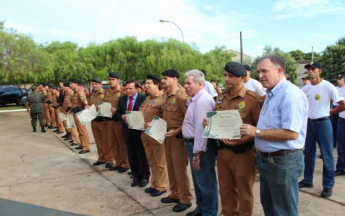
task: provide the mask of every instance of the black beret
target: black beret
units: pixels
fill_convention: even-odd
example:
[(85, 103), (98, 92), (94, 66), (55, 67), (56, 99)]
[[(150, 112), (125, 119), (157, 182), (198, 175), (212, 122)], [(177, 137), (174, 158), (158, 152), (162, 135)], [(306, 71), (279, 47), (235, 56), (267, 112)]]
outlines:
[(120, 75), (114, 72), (109, 72), (109, 77), (111, 77), (119, 79), (122, 77)]
[(161, 73), (163, 77), (164, 76), (171, 77), (175, 77), (179, 78), (180, 74), (175, 70), (171, 69), (167, 70), (166, 70)]
[(306, 69), (310, 67), (315, 68), (322, 69), (322, 66), (317, 62), (310, 62), (309, 64), (305, 65), (304, 69), (305, 68)]
[(226, 64), (224, 68), (225, 71), (237, 76), (246, 76), (247, 74), (246, 68), (241, 64), (237, 62), (230, 62), (226, 63)]
[(63, 83), (64, 87), (70, 87), (70, 83), (66, 81)]
[(252, 70), (251, 66), (247, 65), (244, 65), (245, 69), (248, 71), (252, 71)]
[(61, 79), (58, 81), (63, 83), (67, 81), (64, 79)]
[(42, 82), (38, 84), (41, 85), (44, 87), (47, 86), (47, 83)]
[(53, 84), (48, 84), (48, 87), (54, 89), (57, 87)]
[(81, 83), (79, 81), (79, 80), (72, 78), (68, 80), (70, 81), (69, 82), (77, 84)]
[(155, 81), (160, 82), (160, 78), (156, 77), (158, 76), (150, 75), (151, 74), (147, 75), (147, 79), (150, 79)]
[(96, 77), (95, 77), (91, 79), (92, 82), (96, 82), (97, 83), (102, 84), (102, 80), (100, 78)]

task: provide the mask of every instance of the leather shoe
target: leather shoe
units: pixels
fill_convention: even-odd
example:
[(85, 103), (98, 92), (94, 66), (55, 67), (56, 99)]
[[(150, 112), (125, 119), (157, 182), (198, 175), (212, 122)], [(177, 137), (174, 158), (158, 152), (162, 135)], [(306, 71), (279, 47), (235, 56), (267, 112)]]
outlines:
[(123, 173), (129, 170), (129, 168), (125, 168), (121, 167), (118, 169), (118, 173)]
[(299, 185), (299, 188), (313, 188), (313, 184), (302, 182), (304, 181), (300, 181), (298, 185)]
[(64, 138), (64, 141), (67, 141), (72, 139), (72, 137), (68, 137)]
[(74, 149), (78, 150), (81, 150), (82, 148), (83, 147), (79, 146)]
[(324, 188), (321, 194), (321, 198), (322, 197), (326, 198), (331, 197), (332, 193), (332, 189), (330, 188)]
[(90, 150), (82, 150), (78, 152), (80, 153), (78, 154), (85, 154), (90, 152)]
[(57, 131), (59, 132), (55, 132), (58, 134), (62, 134), (64, 132)]
[(202, 214), (200, 213), (196, 213), (195, 210), (194, 211), (187, 213), (186, 216), (202, 216)]
[(115, 171), (120, 169), (122, 167), (113, 166), (111, 167), (109, 167), (110, 172), (111, 171)]
[(74, 143), (72, 141), (71, 146), (76, 146), (80, 144)]
[(65, 138), (69, 136), (68, 135), (67, 132), (65, 135), (61, 136), (61, 138)]
[(161, 195), (167, 192), (167, 190), (161, 191), (155, 189), (149, 194), (153, 197), (156, 197)]
[(46, 131), (44, 127), (42, 127), (41, 130), (42, 133), (45, 133)]
[(168, 197), (162, 198), (161, 201), (163, 203), (178, 203), (179, 201), (179, 199), (175, 199), (170, 197), (169, 195)]
[(175, 212), (180, 212), (184, 211), (189, 208), (190, 208), (192, 204), (191, 203), (187, 204), (178, 203), (178, 204), (174, 206), (172, 210)]
[(143, 179), (143, 181), (142, 179), (138, 186), (140, 187), (144, 187), (148, 184), (148, 180), (147, 179)]
[(144, 191), (146, 192), (144, 193), (150, 193), (155, 190), (154, 188), (150, 187), (148, 189), (147, 187)]
[(58, 131), (60, 130), (56, 129), (52, 132), (60, 132)]
[(105, 168), (109, 168), (113, 167), (114, 164), (112, 163), (106, 163)]
[(339, 170), (336, 170), (335, 172), (335, 176), (338, 176), (345, 175), (345, 173)]
[(104, 164), (105, 164), (105, 162), (101, 162), (97, 161), (93, 163), (93, 166), (98, 166)]
[(138, 178), (134, 178), (132, 183), (131, 186), (131, 187), (135, 187), (138, 186), (139, 182), (139, 179)]

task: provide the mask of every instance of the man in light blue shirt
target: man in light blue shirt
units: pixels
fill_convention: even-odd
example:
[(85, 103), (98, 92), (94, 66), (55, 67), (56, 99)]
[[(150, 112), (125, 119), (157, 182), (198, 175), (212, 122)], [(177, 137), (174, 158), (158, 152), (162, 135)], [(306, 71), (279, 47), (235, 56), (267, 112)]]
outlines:
[(261, 152), (260, 177), (261, 202), (266, 215), (298, 215), (298, 204), (299, 198), (298, 183), (298, 179), (302, 174), (304, 169), (303, 154), (301, 149), (303, 148), (306, 136), (308, 112), (308, 101), (306, 95), (298, 88), (286, 80), (284, 74), (285, 62), (280, 56), (266, 56), (258, 61), (257, 70), (259, 74), (260, 81), (267, 90), (267, 97), (262, 107), (257, 127), (245, 124), (241, 128), (241, 134), (255, 137), (255, 142), (257, 149)]

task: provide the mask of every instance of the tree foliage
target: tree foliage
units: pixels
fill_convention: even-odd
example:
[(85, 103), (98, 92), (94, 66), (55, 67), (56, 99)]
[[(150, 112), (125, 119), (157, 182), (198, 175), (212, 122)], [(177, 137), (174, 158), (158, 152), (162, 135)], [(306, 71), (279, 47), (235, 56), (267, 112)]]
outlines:
[(312, 60), (317, 61), (320, 59), (321, 55), (319, 53), (313, 52), (315, 53), (307, 52), (309, 53), (304, 53), (304, 52), (298, 49), (297, 50), (293, 50), (288, 53), (297, 61), (306, 60), (310, 60), (314, 59)]

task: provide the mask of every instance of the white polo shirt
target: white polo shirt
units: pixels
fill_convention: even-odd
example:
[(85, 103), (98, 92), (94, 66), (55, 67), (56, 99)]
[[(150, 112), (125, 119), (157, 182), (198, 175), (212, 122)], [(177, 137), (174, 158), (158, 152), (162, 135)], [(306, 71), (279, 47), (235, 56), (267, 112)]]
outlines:
[[(345, 98), (345, 86), (338, 88), (341, 95)], [(343, 118), (344, 120), (345, 118), (345, 111), (343, 111), (339, 113), (339, 117)]]
[(250, 78), (247, 82), (244, 83), (245, 88), (247, 88), (249, 90), (253, 91), (257, 93), (261, 96), (267, 95), (266, 94), (266, 93), (263, 88), (262, 84), (258, 81), (254, 79)]
[(345, 99), (344, 98), (339, 92), (334, 85), (329, 82), (325, 80), (322, 80), (319, 84), (315, 85), (313, 85), (310, 83), (303, 87), (302, 89), (305, 93), (307, 95), (309, 106), (308, 118), (312, 119), (316, 119), (325, 117), (330, 116), (329, 109), (330, 111), (330, 103), (332, 99), (335, 103), (340, 101)]
[(214, 87), (210, 82), (205, 80), (204, 87), (206, 91), (207, 92), (213, 97), (217, 97), (218, 95)]

